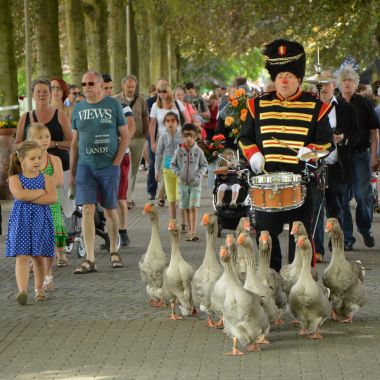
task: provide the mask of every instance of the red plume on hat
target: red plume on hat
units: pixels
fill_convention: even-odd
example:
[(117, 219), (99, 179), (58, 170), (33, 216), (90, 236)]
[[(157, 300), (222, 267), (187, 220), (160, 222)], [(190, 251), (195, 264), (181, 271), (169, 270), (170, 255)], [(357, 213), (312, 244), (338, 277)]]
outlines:
[(303, 78), (305, 74), (306, 57), (304, 49), (300, 43), (283, 39), (278, 39), (264, 45), (262, 51), (266, 61), (265, 66), (269, 73), (272, 80), (274, 81), (278, 73), (283, 72), (290, 72), (299, 78)]

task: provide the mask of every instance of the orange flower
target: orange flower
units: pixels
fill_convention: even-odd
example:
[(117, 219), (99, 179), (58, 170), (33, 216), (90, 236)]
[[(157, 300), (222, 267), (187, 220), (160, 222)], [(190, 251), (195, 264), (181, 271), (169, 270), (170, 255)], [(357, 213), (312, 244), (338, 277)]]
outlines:
[(237, 128), (233, 128), (232, 132), (233, 132), (234, 135), (237, 135), (239, 131), (239, 129)]
[(225, 120), (225, 125), (228, 127), (232, 125), (234, 121), (234, 118), (231, 116), (227, 116)]
[(240, 88), (235, 91), (235, 96), (237, 97), (241, 97), (245, 95), (245, 90), (242, 88)]
[(232, 102), (235, 98), (235, 96), (233, 95), (229, 95), (229, 101)]
[(238, 104), (238, 100), (234, 99), (235, 100), (232, 100), (231, 104), (233, 107), (237, 107), (239, 103)]
[(240, 119), (241, 121), (245, 121), (247, 116), (247, 109), (243, 108), (242, 110), (241, 108)]

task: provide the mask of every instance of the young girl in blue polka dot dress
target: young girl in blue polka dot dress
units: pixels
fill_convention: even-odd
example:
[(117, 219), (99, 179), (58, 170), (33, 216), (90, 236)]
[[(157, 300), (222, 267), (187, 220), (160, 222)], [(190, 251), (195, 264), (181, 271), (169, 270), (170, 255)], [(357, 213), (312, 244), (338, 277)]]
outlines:
[(16, 257), (16, 266), (15, 270), (18, 292), (16, 299), (19, 304), (23, 305), (27, 304), (27, 295), (29, 275), (29, 262), (31, 258), (34, 266), (35, 301), (43, 301), (47, 299), (43, 286), (45, 272), (44, 257), (52, 257), (54, 253), (54, 229), (51, 211), (49, 205), (57, 201), (57, 195), (55, 183), (53, 178), (40, 172), (41, 164), (41, 150), (37, 143), (30, 141), (26, 141), (20, 145), (17, 151), (12, 154), (9, 171), (9, 188), (14, 198), (14, 202), (9, 219), (5, 256), (10, 257)]

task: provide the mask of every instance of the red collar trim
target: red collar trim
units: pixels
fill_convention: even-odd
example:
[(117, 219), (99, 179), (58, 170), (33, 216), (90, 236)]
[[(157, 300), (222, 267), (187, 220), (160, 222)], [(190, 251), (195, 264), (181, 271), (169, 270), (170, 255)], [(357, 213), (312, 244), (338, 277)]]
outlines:
[(279, 100), (283, 101), (287, 100), (288, 101), (292, 101), (296, 100), (300, 98), (302, 94), (302, 90), (299, 88), (298, 88), (295, 94), (294, 94), (287, 99), (286, 99), (282, 96), (276, 91), (276, 96)]

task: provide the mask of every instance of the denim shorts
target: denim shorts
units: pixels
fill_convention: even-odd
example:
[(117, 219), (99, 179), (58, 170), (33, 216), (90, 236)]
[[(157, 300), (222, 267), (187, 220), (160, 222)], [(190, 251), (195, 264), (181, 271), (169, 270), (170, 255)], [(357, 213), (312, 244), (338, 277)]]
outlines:
[(200, 207), (201, 188), (201, 184), (193, 185), (187, 185), (181, 182), (179, 187), (180, 191), (180, 203), (179, 207), (182, 209), (187, 209), (193, 207)]
[(100, 169), (93, 169), (84, 165), (78, 165), (76, 175), (76, 205), (94, 204), (98, 203), (99, 198), (101, 206), (107, 209), (117, 209), (117, 201), (120, 173), (120, 166), (111, 165)]

